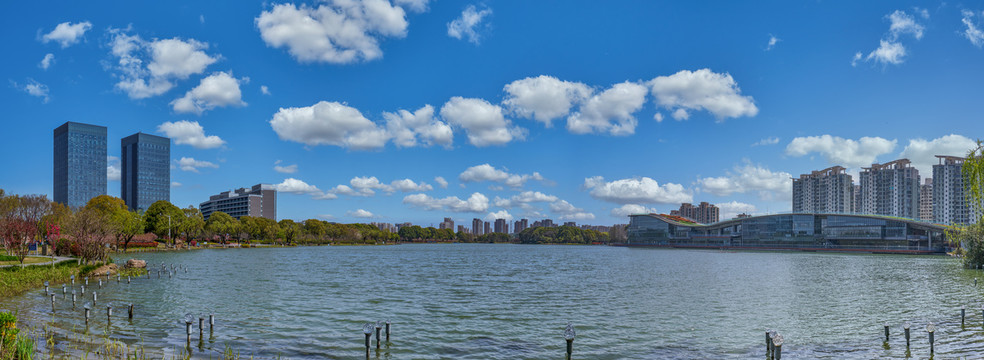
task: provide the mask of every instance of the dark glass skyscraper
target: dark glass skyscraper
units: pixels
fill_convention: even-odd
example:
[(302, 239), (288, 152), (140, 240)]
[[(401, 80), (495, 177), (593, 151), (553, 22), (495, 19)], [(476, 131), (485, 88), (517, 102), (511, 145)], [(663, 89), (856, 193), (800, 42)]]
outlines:
[(160, 200), (170, 201), (170, 138), (141, 133), (137, 133), (121, 139), (121, 196), (128, 207), (132, 210), (146, 210), (153, 203)]
[(102, 126), (71, 122), (67, 122), (54, 130), (53, 143), (53, 197), (54, 201), (73, 207), (84, 206), (91, 198), (106, 194), (107, 186), (107, 128)]

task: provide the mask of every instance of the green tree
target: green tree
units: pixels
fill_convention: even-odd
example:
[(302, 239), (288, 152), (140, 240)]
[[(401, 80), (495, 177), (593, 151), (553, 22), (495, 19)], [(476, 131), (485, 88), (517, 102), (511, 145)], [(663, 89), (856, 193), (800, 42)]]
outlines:
[(160, 200), (153, 203), (145, 212), (145, 222), (147, 231), (152, 232), (159, 237), (173, 236), (178, 234), (178, 227), (184, 216), (184, 212), (178, 207), (165, 200)]
[(279, 233), (278, 235), (283, 241), (287, 246), (293, 243), (297, 235), (301, 233), (302, 229), (301, 225), (297, 223), (290, 219), (283, 219), (278, 223), (279, 227)]
[(184, 235), (185, 239), (189, 241), (196, 238), (200, 237), (204, 231), (205, 225), (205, 221), (203, 216), (199, 209), (190, 206), (187, 208), (182, 210), (183, 216), (178, 227), (179, 231)]
[(966, 251), (964, 259), (964, 267), (973, 268), (984, 264), (984, 142), (978, 140), (975, 148), (969, 151), (962, 165), (962, 181), (966, 200), (970, 205), (973, 214), (980, 217), (974, 224), (954, 226), (947, 230), (947, 234), (950, 242), (957, 246), (962, 246)]
[(205, 228), (208, 233), (214, 235), (220, 235), (224, 242), (229, 235), (234, 235), (239, 233), (240, 222), (226, 213), (219, 211), (212, 213), (205, 224)]

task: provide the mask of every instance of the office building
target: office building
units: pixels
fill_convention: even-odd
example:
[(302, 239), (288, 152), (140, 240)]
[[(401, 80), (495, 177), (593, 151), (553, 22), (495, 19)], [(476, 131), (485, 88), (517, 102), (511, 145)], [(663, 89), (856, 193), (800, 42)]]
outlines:
[(923, 221), (934, 221), (933, 212), (933, 178), (926, 178), (923, 185), (920, 186), (919, 213), (919, 219)]
[(91, 198), (106, 194), (107, 186), (107, 128), (102, 126), (71, 122), (67, 122), (53, 130), (53, 200), (73, 208), (84, 206)]
[(975, 212), (966, 196), (962, 174), (962, 169), (964, 158), (951, 156), (937, 156), (939, 163), (933, 166), (933, 218), (935, 222), (946, 225), (963, 224), (970, 224), (975, 223), (980, 219), (980, 214)]
[(505, 219), (496, 219), (494, 223), (494, 232), (499, 233), (507, 234), (509, 233), (508, 229), (509, 227)]
[(476, 236), (480, 236), (484, 234), (483, 231), (483, 222), (482, 220), (477, 218), (473, 218), (472, 225), (472, 234)]
[(854, 201), (854, 189), (852, 176), (846, 173), (846, 168), (839, 166), (835, 166), (823, 170), (813, 171), (809, 174), (803, 174), (798, 178), (794, 178), (792, 182), (792, 211), (799, 213), (853, 213)]
[(714, 205), (702, 201), (697, 207), (689, 203), (682, 203), (679, 210), (671, 210), (671, 215), (685, 217), (696, 222), (708, 224), (719, 221), (719, 209)]
[(452, 218), (449, 218), (445, 217), (443, 221), (439, 224), (439, 229), (448, 229), (453, 230), (454, 228), (454, 222)]
[(170, 201), (170, 138), (141, 133), (137, 133), (121, 139), (121, 197), (131, 210), (146, 210), (155, 202), (161, 200)]
[(861, 213), (900, 217), (912, 219), (917, 219), (919, 214), (920, 177), (917, 169), (912, 167), (908, 159), (901, 159), (883, 164), (874, 164), (870, 167), (862, 168), (860, 175)]
[(273, 185), (265, 184), (257, 184), (248, 189), (244, 188), (223, 192), (217, 195), (210, 196), (209, 200), (200, 204), (200, 210), (205, 218), (207, 220), (212, 213), (218, 211), (224, 212), (237, 219), (243, 216), (262, 217), (276, 221), (276, 191)]

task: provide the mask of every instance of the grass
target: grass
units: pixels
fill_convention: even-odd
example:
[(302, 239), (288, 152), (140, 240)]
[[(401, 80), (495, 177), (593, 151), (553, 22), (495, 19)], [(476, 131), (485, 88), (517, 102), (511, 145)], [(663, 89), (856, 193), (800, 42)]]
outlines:
[(69, 281), (71, 275), (75, 275), (79, 272), (79, 268), (73, 261), (59, 263), (53, 266), (33, 266), (21, 267), (17, 266), (4, 268), (0, 268), (0, 298), (14, 296), (29, 290), (43, 287), (43, 282), (48, 281), (52, 284), (65, 282)]
[[(25, 258), (24, 263), (25, 265), (30, 264), (43, 263), (51, 261), (51, 257), (41, 257), (29, 256)], [(21, 264), (16, 256), (0, 256), (0, 265), (19, 265)]]

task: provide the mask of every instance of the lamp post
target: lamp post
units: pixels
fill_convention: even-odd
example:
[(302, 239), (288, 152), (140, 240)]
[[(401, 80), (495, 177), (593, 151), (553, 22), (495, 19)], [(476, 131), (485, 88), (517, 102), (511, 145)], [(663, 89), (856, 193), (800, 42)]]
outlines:
[(383, 325), (383, 321), (380, 320), (375, 323), (376, 349), (380, 349), (381, 336), (380, 336)]
[(910, 330), (911, 324), (907, 321), (903, 323), (904, 335), (906, 342), (906, 346), (907, 350), (909, 349), (910, 345)]
[(773, 339), (774, 351), (774, 356), (775, 360), (781, 360), (781, 347), (783, 344), (784, 340), (782, 335), (777, 333)]
[(171, 238), (171, 217), (168, 213), (167, 215), (168, 221), (168, 239), (170, 242), (171, 240), (173, 245), (173, 240)]
[(373, 323), (365, 323), (363, 327), (363, 331), (365, 336), (365, 341), (366, 357), (369, 358), (370, 354), (370, 342), (371, 342), (370, 338), (371, 338), (374, 327)]
[(934, 334), (936, 330), (936, 326), (931, 322), (927, 325), (927, 331), (929, 335), (930, 348), (931, 356), (934, 352)]
[(566, 349), (566, 359), (571, 360), (572, 354), (572, 345), (576, 335), (576, 333), (573, 327), (572, 323), (568, 323), (564, 332), (564, 337), (566, 341), (567, 348)]

